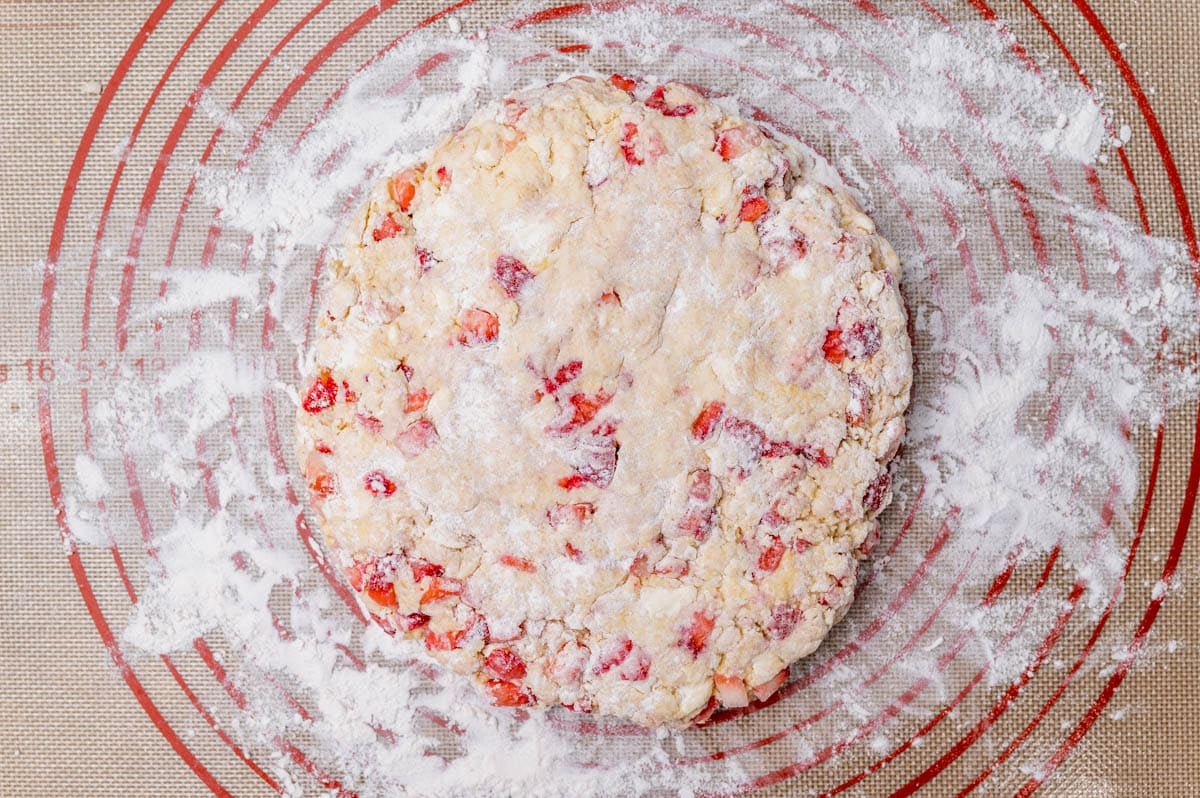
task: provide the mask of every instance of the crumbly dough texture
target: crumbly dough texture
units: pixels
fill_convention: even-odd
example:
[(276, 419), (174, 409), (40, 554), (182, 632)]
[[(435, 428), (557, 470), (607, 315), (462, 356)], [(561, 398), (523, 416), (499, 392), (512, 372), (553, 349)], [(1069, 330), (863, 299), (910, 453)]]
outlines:
[(855, 201), (840, 188), (821, 183), (807, 155), (682, 84), (646, 85), (616, 75), (611, 79), (576, 78), (516, 95), (487, 108), (433, 149), (427, 161), (380, 184), (350, 229), (341, 258), (333, 262), (310, 372), (301, 389), (297, 447), (330, 555), (381, 627), (420, 640), (446, 667), (474, 677), (498, 705), (555, 704), (654, 725), (704, 721), (719, 705), (735, 707), (766, 698), (786, 680), (788, 664), (814, 650), (852, 602), (858, 564), (880, 538), (876, 516), (892, 500), (887, 465), (901, 444), (913, 370), (898, 258)]

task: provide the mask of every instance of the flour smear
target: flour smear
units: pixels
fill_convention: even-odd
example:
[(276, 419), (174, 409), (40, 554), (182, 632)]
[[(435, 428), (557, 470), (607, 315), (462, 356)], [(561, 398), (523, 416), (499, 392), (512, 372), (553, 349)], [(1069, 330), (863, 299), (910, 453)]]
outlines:
[[(196, 636), (209, 639), (247, 705), (217, 709), (219, 723), (292, 795), (327, 793), (277, 742), (296, 739), (316, 765), (358, 795), (669, 795), (735, 790), (783, 763), (801, 761), (840, 741), (875, 761), (904, 740), (893, 723), (929, 720), (981, 668), (986, 689), (1019, 680), (1063, 605), (1065, 588), (983, 597), (1006, 563), (1036, 568), (1055, 550), (1058, 581), (1082, 586), (1080, 613), (1097, 615), (1117, 599), (1145, 467), (1136, 445), (1199, 386), (1192, 362), (1197, 313), (1185, 253), (1179, 243), (1142, 234), (1110, 160), (1131, 133), (1077, 83), (1031, 71), (994, 27), (973, 22), (949, 29), (912, 9), (888, 22), (857, 16), (833, 31), (808, 12), (714, 4), (715, 10), (666, 17), (648, 7), (570, 17), (543, 25), (484, 31), (469, 13), (414, 34), (364, 70), (300, 142), (282, 123), (241, 166), (211, 165), (199, 171), (200, 205), (218, 210), (223, 238), (252, 242), (244, 264), (238, 247), (220, 247), (208, 268), (170, 272), (161, 298), (135, 310), (134, 318), (185, 319), (195, 311), (221, 314), (232, 300), (253, 317), (273, 316), (275, 349), (265, 354), (207, 341), (160, 377), (127, 380), (91, 408), (98, 437), (77, 461), (67, 504), (76, 544), (141, 550), (132, 516), (115, 497), (123, 483), (122, 454), (130, 455), (155, 482), (146, 488), (159, 522), (140, 597), (120, 638), (129, 657), (191, 651)], [(421, 650), (360, 623), (318, 570), (323, 555), (297, 539), (289, 488), (304, 501), (303, 479), (272, 461), (262, 398), (272, 400), (283, 452), (289, 452), (296, 377), (311, 324), (309, 294), (314, 265), (369, 186), (413, 161), (489, 99), (564, 76), (614, 72), (701, 85), (826, 157), (829, 171), (860, 197), (902, 258), (919, 370), (893, 507), (884, 517), (884, 538), (854, 612), (814, 656), (793, 666), (793, 678), (815, 681), (773, 707), (702, 730), (658, 734), (615, 727), (600, 734), (563, 711), (522, 713), (488, 707), (471, 686), (434, 669)], [(234, 146), (249, 141), (251, 124), (214, 93), (198, 105)], [(706, 752), (741, 746), (810, 716), (817, 716), (770, 746), (710, 762)], [(1107, 189), (1113, 210), (1097, 206), (1091, 170)], [(420, 80), (407, 77), (437, 52), (446, 58)], [(1084, 669), (1099, 673), (1109, 662), (1103, 653)], [(563, 54), (553, 48), (567, 43), (592, 45)], [(832, 661), (830, 656), (855, 639), (858, 647)]]

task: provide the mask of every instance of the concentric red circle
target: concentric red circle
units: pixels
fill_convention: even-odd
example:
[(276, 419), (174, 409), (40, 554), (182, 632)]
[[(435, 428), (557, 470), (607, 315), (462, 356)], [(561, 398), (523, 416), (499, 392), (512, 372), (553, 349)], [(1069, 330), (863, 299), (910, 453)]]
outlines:
[[(901, 614), (933, 569), (948, 567), (939, 557), (954, 533), (958, 510), (952, 507), (937, 523), (938, 532), (930, 541), (917, 541), (907, 534), (925, 493), (918, 485), (908, 503), (908, 518), (893, 536), (886, 556), (912, 555), (911, 571), (904, 575), (888, 574), (898, 589), (890, 599), (872, 603), (866, 617), (857, 617), (850, 627), (801, 668), (795, 680), (768, 701), (751, 709), (718, 712), (712, 726), (739, 730), (745, 742), (729, 748), (708, 744), (703, 754), (678, 757), (672, 767), (682, 768), (734, 757), (775, 744), (837, 713), (848, 697), (824, 702), (807, 700), (821, 691), (810, 688), (835, 686), (828, 678), (840, 665), (864, 651)], [(978, 213), (986, 220), (991, 239), (1006, 272), (1016, 267), (1010, 259), (1015, 251), (1031, 251), (1043, 280), (1050, 282), (1063, 277), (1052, 273), (1041, 213), (1030, 198), (1028, 170), (1039, 168), (1056, 190), (1066, 191), (1049, 160), (1030, 165), (1011, 163), (1000, 145), (993, 144), (993, 151), (1007, 177), (1008, 187), (1020, 210), (1026, 238), (1018, 239), (1003, 231), (993, 203), (977, 177), (964, 149), (949, 131), (943, 131), (936, 142), (918, 141), (900, 130), (903, 159), (912, 167), (924, 171), (934, 143), (944, 147), (955, 161), (978, 207), (971, 209), (935, 190), (935, 204), (945, 229), (959, 242), (955, 254), (968, 283), (970, 303), (977, 308), (983, 301), (973, 242), (960, 233), (965, 229), (963, 214)], [(181, 140), (195, 127), (197, 105), (263, 20), (276, 11), (274, 0), (265, 0), (246, 17), (214, 57), (176, 117), (155, 158), (132, 223), (122, 271), (113, 333), (116, 352), (125, 352), (129, 345), (129, 330), (145, 235), (154, 223), (154, 207), (168, 170), (177, 166), (171, 158)], [(749, 37), (774, 50), (778, 58), (802, 61), (856, 102), (871, 104), (871, 95), (837, 76), (837, 66), (797, 48), (787, 37), (737, 17), (688, 6), (627, 1), (557, 6), (506, 21), (493, 30), (543, 29), (569, 32), (566, 21), (591, 16), (601, 17), (635, 7), (647, 13), (684, 18), (698, 26), (731, 35)], [(57, 290), (61, 290), (56, 271), (64, 252), (76, 189), (82, 179), (98, 134), (125, 79), (137, 68), (144, 48), (172, 7), (172, 0), (163, 0), (151, 13), (115, 69), (82, 136), (63, 189), (48, 248), (38, 332), (38, 352), (48, 357), (56, 355), (52, 328)], [(788, 83), (755, 67), (750, 61), (740, 62), (685, 42), (677, 42), (672, 50), (736, 71), (791, 98), (797, 105), (804, 106), (828, 129), (853, 148), (873, 172), (869, 181), (897, 207), (909, 226), (905, 232), (922, 262), (928, 267), (934, 306), (949, 308), (940, 292), (938, 274), (925, 234), (931, 219), (919, 218), (890, 176), (889, 165), (881, 162), (841, 124), (836, 114)], [(147, 120), (187, 54), (216, 16), (227, 12), (218, 1), (197, 18), (195, 25), (165, 66), (128, 135), (126, 150), (114, 168), (98, 222), (93, 229), (83, 297), (82, 335), (77, 349), (88, 352), (96, 340), (93, 312), (96, 282), (105, 245), (114, 236), (111, 221), (129, 158), (143, 157), (139, 142)], [(940, 775), (990, 731), (997, 720), (1011, 708), (1061, 642), (1085, 589), (1080, 578), (1064, 593), (1064, 605), (1019, 677), (946, 749), (933, 758), (921, 758), (925, 765), (898, 793), (912, 794)], [(394, 4), (386, 2), (367, 7), (314, 51), (297, 75), (284, 85), (249, 136), (238, 158), (238, 168), (251, 168), (257, 151), (313, 78), (327, 78), (320, 70), (345, 47), (357, 52), (367, 46), (355, 40), (366, 36), (374, 22), (382, 24)], [(78, 550), (71, 544), (67, 556), (84, 601), (111, 656), (134, 695), (158, 729), (200, 779), (214, 794), (225, 795), (230, 792), (183, 740), (145, 688), (114, 634)], [(1169, 181), (1197, 280), (1200, 286), (1200, 248), (1179, 171), (1149, 100), (1116, 42), (1085, 0), (1074, 0), (1074, 6), (1107, 52), (1135, 102), (1158, 151), (1159, 165)], [(858, 744), (891, 723), (931, 685), (932, 677), (921, 677), (893, 696), (890, 703), (847, 733), (828, 740), (812, 754), (753, 777), (744, 784), (718, 787), (721, 791), (742, 792), (769, 787), (794, 778)], [(1006, 743), (993, 746), (992, 755), (979, 755), (986, 765), (962, 787), (966, 793), (980, 784), (1021, 749), (1076, 679), (1108, 625), (1126, 582), (1122, 579), (1093, 623), (1084, 644), (1064, 655), (1073, 659), (1065, 674), (1017, 735)], [(1021, 794), (1031, 793), (1066, 759), (1094, 724), (1126, 676), (1134, 660), (1132, 656), (1121, 661), (1083, 715), (1021, 788)], [(945, 720), (986, 677), (986, 666), (961, 684), (961, 689), (906, 739), (839, 783), (825, 785), (829, 795), (854, 787), (900, 757), (915, 751), (914, 743)], [(55, 413), (50, 388), (42, 385), (38, 392), (38, 412), (48, 484), (63, 540), (73, 541), (53, 428)], [(862, 688), (870, 687), (920, 644), (949, 602), (963, 588), (963, 578), (974, 562), (959, 564), (941, 596), (929, 602), (922, 617), (911, 618), (915, 627), (882, 664), (872, 670)], [(189, 702), (216, 736), (271, 789), (282, 792), (281, 782), (271, 775), (269, 768), (231, 736), (193, 689), (172, 657), (164, 654), (160, 660)], [(1161, 580), (1168, 583), (1177, 571), (1200, 483), (1200, 445), (1194, 445), (1177, 523), (1162, 565)], [(253, 68), (228, 106), (231, 113), (240, 107), (277, 57), (328, 10), (328, 0), (324, 0), (300, 17)], [(214, 127), (174, 214), (163, 270), (172, 269), (185, 225), (196, 212), (193, 202), (199, 172), (216, 150), (225, 131), (219, 124)], [(146, 548), (139, 556), (154, 558), (155, 525), (145, 495), (141, 463), (126, 449), (121, 464), (134, 517)], [(361, 623), (367, 620), (337, 574), (328, 566), (301, 512), (300, 501), (289, 482), (282, 490), (284, 500), (296, 509), (295, 530), (329, 585)], [(1154, 455), (1146, 476), (1143, 505), (1124, 565), (1124, 574), (1127, 578), (1142, 547), (1151, 505), (1155, 498), (1164, 451), (1171, 444), (1160, 425), (1154, 443)], [(295, 742), (281, 736), (273, 741), (274, 749), (323, 787), (350, 795), (342, 781), (353, 782), (353, 774), (337, 774), (319, 762), (320, 754), (305, 753)], [(812, 10), (783, 4), (780, 13), (793, 15), (832, 33), (885, 73), (891, 71), (884, 57), (862, 43), (854, 32)], [(266, 436), (271, 469), (284, 478), (289, 472), (279, 431), (280, 414), (270, 393), (261, 396), (261, 428)], [(982, 0), (969, 0), (968, 6), (1008, 44), (1013, 54), (1030, 72), (1041, 76), (1041, 67), (1004, 21)], [(1042, 560), (1039, 575), (1012, 630), (993, 643), (1001, 647), (1008, 646), (1035, 608), (1041, 593), (1052, 585), (1052, 573), (1061, 550), (1055, 545)], [(235, 706), (243, 710), (250, 704), (204, 637), (195, 639), (193, 649)], [(853, 5), (862, 19), (886, 32), (891, 39), (884, 44), (903, 43), (909, 32), (886, 10), (867, 0), (855, 0)], [(1008, 587), (1022, 557), (1020, 549), (1012, 549), (996, 567), (992, 580), (979, 596), (981, 607), (995, 603)], [(298, 120), (287, 117), (293, 128), (300, 123), (297, 145), (342, 95), (349, 81), (328, 81), (337, 87), (321, 103), (306, 102)], [(1032, 0), (1022, 0), (1030, 16), (1057, 47), (1083, 87), (1094, 93), (1090, 82), (1064, 42)], [(437, 12), (393, 39), (362, 62), (355, 74), (370, 67), (416, 31), (473, 4), (473, 0), (465, 0)], [(617, 725), (598, 724), (569, 715), (556, 718), (563, 734), (638, 735), (644, 730)], [(1136, 628), (1124, 646), (1131, 655), (1142, 649), (1166, 595), (1152, 595)], [(1137, 182), (1134, 165), (1124, 149), (1116, 149), (1127, 189), (1135, 202), (1144, 231), (1151, 233), (1150, 219)], [(203, 475), (202, 484), (208, 506), (215, 511), (221, 507), (204, 436), (197, 439), (195, 460)], [(240, 458), (254, 457), (239, 435), (246, 423), (258, 429), (260, 419), (247, 415), (245, 409), (230, 405), (228, 435)], [(748, 716), (763, 717), (768, 707), (776, 718), (780, 707), (810, 714), (790, 719), (787, 725), (766, 736), (756, 736)], [(214, 212), (202, 223), (207, 230), (200, 262), (205, 269), (216, 259), (222, 236), (235, 231), (226, 230)], [(420, 81), (454, 64), (454, 53), (442, 52), (427, 59), (398, 90), (416, 90)], [(944, 672), (953, 663), (975, 633), (964, 624), (936, 661), (937, 672)], [(1102, 174), (1091, 166), (1082, 168), (1093, 207), (1107, 211), (1110, 205)], [(521, 65), (535, 64), (553, 53), (588, 56), (591, 45), (580, 42), (528, 53)], [(262, 317), (261, 350), (279, 363), (274, 337), (278, 320), (268, 306)], [(1066, 208), (1062, 217), (1073, 246), (1079, 268), (1078, 280), (1086, 291), (1088, 276), (1072, 213)], [(139, 599), (120, 549), (114, 542), (110, 549), (113, 566), (133, 604)], [(92, 449), (93, 422), (89, 411), (94, 398), (86, 386), (80, 390), (85, 452)], [(205, 344), (204, 314), (196, 309), (189, 319), (189, 351), (199, 351)], [(258, 514), (255, 519), (264, 542), (271, 546), (285, 544), (275, 523)], [(311, 318), (319, 271), (325, 254), (322, 247), (313, 272), (307, 276), (308, 296), (305, 318)], [(220, 344), (237, 342), (239, 310), (235, 299)], [(955, 22), (922, 0), (922, 10), (954, 35), (960, 35)], [(280, 692), (301, 717), (312, 717), (303, 700), (280, 685)], [(946, 77), (957, 89), (968, 113), (976, 102), (967, 89), (956, 85), (952, 75)], [(241, 269), (249, 268), (251, 242), (247, 236), (241, 243)], [(640, 47), (639, 43), (612, 41), (604, 48), (611, 52)], [(1112, 515), (1111, 492), (1104, 525), (1093, 534), (1093, 552)], [(1056, 403), (1051, 401), (1045, 422), (1051, 436), (1057, 418)], [(759, 110), (757, 117), (787, 131), (787, 124), (774, 120), (768, 110)], [(360, 668), (365, 667), (357, 653), (344, 645), (346, 658)], [(274, 619), (281, 638), (294, 634), (281, 619)], [(295, 600), (302, 603), (307, 599), (297, 584)], [(165, 275), (159, 281), (159, 296), (166, 294)], [(869, 577), (862, 587), (866, 597), (872, 582)], [(981, 332), (986, 332), (986, 321), (978, 315)], [(156, 350), (162, 327), (155, 327)], [(272, 282), (268, 291), (273, 294), (279, 287)], [(392, 734), (392, 730), (378, 729), (379, 734)], [(893, 523), (899, 522), (898, 513), (892, 513)], [(442, 719), (444, 725), (453, 725), (452, 719)], [(923, 364), (928, 370), (939, 364)]]

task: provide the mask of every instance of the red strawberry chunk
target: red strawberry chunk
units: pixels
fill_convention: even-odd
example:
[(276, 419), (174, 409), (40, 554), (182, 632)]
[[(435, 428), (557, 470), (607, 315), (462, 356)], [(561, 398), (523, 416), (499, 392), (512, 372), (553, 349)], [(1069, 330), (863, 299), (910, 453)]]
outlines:
[(449, 597), (461, 595), (465, 585), (462, 580), (448, 577), (434, 576), (430, 584), (420, 598), (419, 604), (423, 605)]
[(749, 188), (744, 191), (742, 203), (739, 210), (739, 219), (742, 221), (752, 223), (759, 219), (769, 211), (769, 204), (766, 198)]
[(336, 492), (336, 484), (334, 476), (326, 471), (315, 475), (309, 483), (309, 489), (315, 497), (322, 499), (326, 499)]
[(332, 407), (336, 402), (338, 390), (338, 384), (332, 377), (329, 371), (323, 370), (311, 386), (302, 403), (303, 409), (307, 412), (315, 414)]
[(634, 91), (636, 87), (636, 81), (618, 74), (613, 73), (609, 79), (610, 83), (617, 88), (630, 93)]
[(723, 160), (729, 161), (744, 154), (762, 142), (762, 137), (758, 130), (749, 126), (742, 125), (724, 130), (717, 139), (716, 150)]
[(636, 124), (631, 122), (625, 122), (623, 126), (623, 132), (620, 141), (620, 147), (627, 164), (631, 166), (642, 165), (645, 161), (637, 155), (635, 141), (638, 132), (638, 128)]
[(413, 578), (414, 583), (418, 583), (423, 579), (427, 577), (439, 577), (444, 575), (445, 570), (443, 566), (420, 558), (413, 558), (408, 561)]
[(383, 425), (381, 420), (373, 415), (359, 413), (354, 417), (364, 429), (373, 434), (378, 434), (382, 429)]
[(428, 624), (430, 620), (430, 616), (424, 613), (415, 612), (396, 616), (395, 618), (396, 624), (402, 631), (411, 632)]
[(640, 647), (634, 646), (630, 654), (618, 668), (618, 674), (623, 681), (639, 681), (647, 679), (652, 662), (650, 655)]
[(752, 687), (751, 690), (756, 700), (763, 701), (767, 699), (786, 683), (788, 676), (788, 669), (785, 667), (771, 679), (759, 685)]
[(458, 343), (465, 346), (474, 346), (484, 344), (495, 340), (499, 333), (499, 321), (496, 315), (479, 308), (469, 308), (460, 315), (458, 322), (460, 328), (457, 337)]
[(417, 246), (414, 250), (422, 274), (426, 273), (432, 269), (432, 265), (438, 261), (433, 255), (430, 250)]
[(497, 257), (495, 262), (494, 269), (495, 278), (509, 298), (516, 297), (524, 285), (535, 277), (534, 273), (529, 270), (520, 260), (512, 256), (504, 254)]
[(342, 385), (345, 401), (348, 403), (356, 403), (358, 400), (358, 394), (350, 388), (348, 381), (343, 380)]
[(598, 412), (612, 399), (612, 395), (603, 389), (599, 389), (592, 397), (582, 393), (576, 393), (567, 398), (573, 410), (570, 418), (562, 422), (557, 426), (548, 427), (546, 431), (562, 434), (567, 434), (577, 431), (593, 420)]
[(842, 330), (836, 327), (828, 330), (824, 341), (822, 347), (825, 359), (829, 362), (835, 365), (839, 365), (845, 360), (847, 352), (842, 339)]
[(413, 169), (407, 169), (395, 176), (389, 181), (388, 188), (389, 194), (392, 199), (399, 207), (402, 212), (408, 212), (416, 191), (417, 171)]
[(560, 478), (557, 483), (562, 488), (568, 490), (575, 490), (587, 485), (590, 481), (581, 474), (577, 473), (566, 477)]
[(431, 630), (426, 633), (425, 644), (428, 650), (433, 651), (445, 651), (456, 650), (461, 644), (466, 635), (466, 629), (462, 630), (452, 630), (440, 633), (436, 633)]
[(484, 662), (485, 667), (499, 678), (514, 681), (525, 678), (527, 671), (526, 665), (520, 656), (508, 648), (499, 648), (493, 650), (485, 657)]
[(748, 420), (730, 416), (724, 419), (724, 430), (745, 447), (751, 464), (762, 457), (768, 447), (768, 440), (766, 434), (759, 426)]
[(394, 584), (390, 582), (389, 583), (377, 586), (367, 585), (364, 591), (369, 598), (377, 604), (388, 607), (395, 607), (398, 603)]
[(633, 642), (628, 638), (623, 638), (606, 646), (604, 653), (600, 655), (592, 670), (595, 675), (601, 675), (624, 662), (633, 648)]
[(798, 623), (804, 619), (802, 608), (788, 604), (780, 604), (774, 608), (766, 629), (769, 637), (776, 640), (782, 639), (790, 635)]
[(872, 513), (879, 510), (885, 501), (891, 485), (891, 478), (889, 473), (884, 469), (867, 487), (862, 498), (864, 513)]
[(712, 696), (707, 703), (696, 715), (692, 717), (690, 722), (694, 725), (699, 726), (708, 722), (720, 704), (716, 696)]
[(435, 173), (440, 185), (448, 187), (451, 182), (451, 175), (446, 166), (440, 166)]
[(430, 398), (430, 394), (427, 389), (422, 387), (414, 391), (410, 391), (407, 398), (405, 408), (405, 413), (412, 413), (419, 412), (425, 408)]
[(725, 406), (723, 402), (717, 401), (712, 401), (704, 406), (693, 422), (691, 428), (692, 435), (695, 440), (702, 441), (711, 436), (718, 422), (725, 412)]
[(503, 707), (516, 707), (529, 705), (534, 703), (535, 699), (528, 689), (508, 681), (497, 679), (492, 679), (485, 682), (485, 688), (490, 695), (495, 705)]
[(715, 626), (715, 618), (704, 611), (696, 611), (690, 623), (682, 630), (678, 645), (687, 649), (692, 655), (695, 660), (705, 648), (710, 635)]
[(857, 359), (868, 359), (878, 352), (881, 346), (881, 331), (875, 319), (866, 319), (854, 322), (847, 333), (845, 348), (850, 357)]
[(348, 581), (355, 590), (361, 592), (364, 587), (364, 565), (356, 561), (346, 567), (344, 571)]
[(527, 559), (505, 553), (498, 558), (500, 563), (509, 567), (528, 573), (532, 573), (537, 571), (536, 564)]
[(439, 440), (436, 428), (430, 420), (423, 418), (415, 421), (398, 434), (395, 439), (399, 450), (407, 457), (415, 457), (429, 448)]
[(621, 302), (620, 297), (618, 292), (609, 290), (603, 293), (600, 298), (600, 304), (620, 304)]
[(732, 708), (744, 707), (749, 704), (749, 696), (744, 682), (741, 677), (724, 675), (719, 673), (714, 675), (714, 685), (716, 696), (724, 706)]
[(313, 448), (318, 452), (325, 454), (332, 454), (333, 450), (330, 444), (324, 441), (316, 441)]
[(797, 258), (802, 259), (806, 257), (809, 249), (809, 243), (807, 237), (801, 232), (793, 228), (792, 231), (794, 238), (792, 244), (793, 251)]
[(569, 523), (576, 525), (582, 524), (595, 513), (595, 504), (588, 502), (579, 502), (569, 504), (557, 503), (547, 511), (547, 518), (552, 526), (556, 527)]
[(774, 572), (780, 564), (786, 548), (781, 539), (777, 537), (773, 537), (770, 545), (762, 549), (759, 555), (757, 565), (759, 570), (767, 573)]
[(695, 107), (690, 104), (683, 104), (671, 107), (666, 104), (664, 86), (657, 86), (644, 103), (648, 107), (660, 111), (664, 116), (673, 117), (682, 117), (687, 116), (695, 112)]
[(406, 363), (405, 359), (401, 359), (396, 367), (396, 371), (400, 371), (404, 374), (407, 381), (411, 381), (415, 373), (414, 369)]
[(565, 543), (564, 548), (567, 555), (570, 559), (576, 562), (582, 562), (583, 558), (583, 551), (574, 546), (569, 541)]
[(403, 232), (403, 228), (390, 211), (372, 232), (372, 237), (375, 242), (378, 242), (398, 236)]
[(580, 441), (578, 450), (583, 456), (582, 461), (575, 468), (576, 474), (559, 480), (559, 486), (571, 491), (589, 483), (605, 489), (610, 486), (615, 475), (620, 444), (612, 437), (614, 430), (610, 427), (594, 430), (595, 433)]
[(380, 470), (375, 470), (367, 473), (363, 477), (363, 482), (366, 490), (376, 496), (388, 497), (394, 494), (396, 490), (397, 485)]

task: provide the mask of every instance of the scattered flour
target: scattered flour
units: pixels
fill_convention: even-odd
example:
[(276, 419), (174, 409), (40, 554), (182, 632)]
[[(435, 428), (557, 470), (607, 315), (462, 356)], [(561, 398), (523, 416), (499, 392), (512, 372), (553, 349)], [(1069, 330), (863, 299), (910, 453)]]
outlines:
[[(987, 668), (986, 685), (999, 687), (1019, 681), (1066, 604), (1061, 587), (981, 601), (1005, 561), (1034, 567), (1058, 550), (1057, 572), (1081, 584), (1083, 604), (1095, 617), (1118, 597), (1142, 478), (1137, 439), (1195, 393), (1196, 309), (1183, 246), (1141, 234), (1115, 171), (1101, 171), (1115, 210), (1098, 210), (1084, 170), (1101, 167), (1106, 148), (1135, 135), (1079, 86), (1030, 71), (992, 28), (975, 24), (951, 30), (915, 15), (884, 23), (859, 18), (839, 33), (771, 4), (733, 11), (723, 7), (667, 19), (644, 8), (566, 18), (551, 25), (569, 42), (594, 44), (593, 50), (545, 54), (544, 28), (484, 29), (465, 13), (409, 38), (362, 72), (297, 146), (285, 119), (241, 165), (211, 163), (200, 170), (201, 207), (219, 209), (223, 236), (252, 242), (246, 268), (221, 248), (212, 268), (166, 271), (166, 295), (146, 300), (142, 319), (186, 319), (196, 311), (219, 314), (231, 298), (274, 320), (275, 350), (263, 353), (236, 341), (209, 341), (164, 371), (96, 394), (91, 414), (97, 440), (77, 460), (67, 508), (75, 543), (139, 545), (133, 513), (119, 501), (123, 453), (137, 460), (156, 521), (154, 553), (122, 643), (135, 656), (190, 651), (197, 636), (222, 640), (218, 653), (249, 707), (217, 709), (223, 724), (291, 794), (312, 793), (311, 777), (275, 745), (280, 736), (303, 738), (314, 761), (360, 795), (521, 795), (613, 795), (731, 789), (779, 761), (802, 761), (837, 739), (859, 740), (876, 759), (895, 748), (881, 713), (901, 700), (906, 714), (926, 721), (963, 686), (955, 659), (964, 674)], [(270, 456), (270, 425), (290, 435), (296, 368), (310, 329), (309, 288), (320, 249), (337, 234), (363, 192), (384, 175), (413, 162), (486, 99), (577, 72), (614, 72), (691, 81), (730, 96), (826, 156), (902, 254), (919, 366), (895, 508), (889, 512), (871, 583), (828, 652), (863, 634), (861, 646), (783, 704), (786, 710), (674, 735), (587, 734), (563, 713), (516, 713), (485, 706), (471, 687), (430, 669), (423, 653), (359, 622), (318, 571), (322, 558), (296, 538), (291, 490), (303, 495), (303, 483)], [(840, 708), (776, 743), (776, 759), (753, 752), (702, 763), (704, 752), (748, 741), (836, 701)], [(200, 108), (239, 145), (254, 134), (209, 96)], [(938, 539), (942, 548), (911, 591), (904, 586)], [(436, 52), (446, 63), (414, 83), (408, 76)], [(867, 635), (871, 619), (884, 615), (885, 630)], [(150, 348), (148, 335), (132, 337), (130, 349)], [(795, 677), (822, 667), (820, 652)], [(1100, 655), (1091, 672), (1115, 665)], [(900, 46), (875, 47), (884, 34)]]

